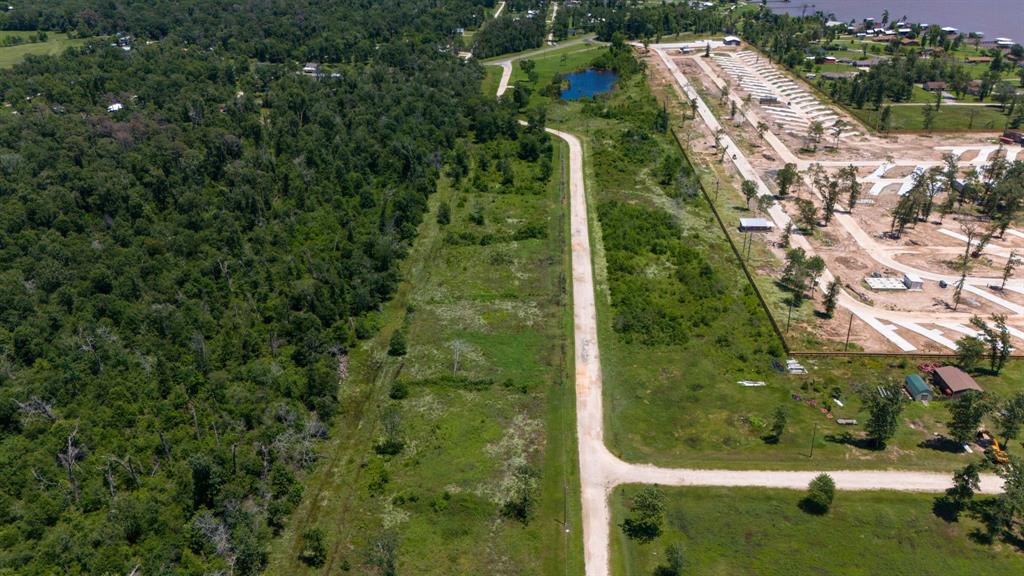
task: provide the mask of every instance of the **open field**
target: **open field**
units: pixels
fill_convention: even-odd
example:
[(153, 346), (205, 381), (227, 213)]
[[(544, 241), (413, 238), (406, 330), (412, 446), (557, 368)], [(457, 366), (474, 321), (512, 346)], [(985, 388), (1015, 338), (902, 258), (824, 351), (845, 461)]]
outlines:
[[(562, 187), (563, 148), (556, 142), (552, 153), (553, 175), (530, 195), (499, 192), (498, 158), (510, 158), (517, 184), (536, 180), (539, 166), (516, 159), (512, 141), (470, 146), (471, 174), (457, 185), (446, 178), (430, 200), (431, 210), (403, 267), (402, 287), (380, 316), (381, 333), (368, 345), (352, 351), (337, 430), (322, 452), (324, 461), (306, 482), (306, 496), (272, 550), (268, 574), (373, 573), (374, 550), (394, 542), (399, 573), (450, 575), (471, 573), (578, 574), (582, 573), (580, 533), (563, 531), (562, 524), (580, 525), (572, 385), (566, 385), (573, 366), (565, 364), (567, 321), (563, 255), (565, 250)], [(311, 569), (299, 560), (303, 530), (322, 528), (329, 551), (325, 568)], [(397, 330), (405, 334), (407, 355), (389, 356), (389, 340)], [(451, 208), (451, 224), (443, 226), (435, 220), (443, 202)], [(491, 158), (489, 170), (481, 170), (480, 156)]]
[[(941, 105), (933, 121), (933, 132), (980, 131), (991, 132), (1000, 131), (1008, 125), (1010, 118), (1001, 111), (998, 104), (982, 106)], [(891, 132), (925, 132), (923, 106), (912, 106), (892, 105)], [(860, 109), (853, 107), (846, 108), (867, 126), (875, 129), (878, 125), (880, 111), (868, 106)], [(929, 102), (935, 102), (933, 97)]]
[[(70, 47), (83, 45), (90, 39), (70, 39), (66, 33), (47, 32), (48, 38), (46, 42), (36, 43), (28, 43), (6, 47), (0, 47), (0, 69), (10, 67), (22, 61), (27, 55), (53, 55), (58, 54)], [(28, 36), (32, 32), (15, 32), (5, 31), (0, 33), (0, 37), (7, 35)]]
[(632, 486), (618, 489), (612, 497), (615, 523), (612, 544), (612, 573), (616, 576), (646, 576), (657, 573), (656, 568), (665, 563), (665, 547), (673, 543), (683, 546), (686, 574), (734, 576), (873, 575), (913, 576), (967, 574), (982, 576), (999, 576), (1024, 572), (1024, 557), (1006, 544), (977, 544), (970, 536), (980, 525), (967, 519), (950, 524), (932, 514), (934, 496), (883, 492), (838, 492), (832, 510), (824, 516), (809, 515), (797, 507), (803, 492), (761, 489), (667, 488), (665, 534), (649, 544), (639, 544), (626, 538), (617, 526), (624, 518), (627, 501), (638, 489)]

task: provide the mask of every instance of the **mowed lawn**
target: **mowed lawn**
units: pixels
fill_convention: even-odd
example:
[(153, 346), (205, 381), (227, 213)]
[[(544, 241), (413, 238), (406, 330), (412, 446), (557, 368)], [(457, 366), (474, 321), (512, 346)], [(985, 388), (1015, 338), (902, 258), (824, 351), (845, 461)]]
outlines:
[[(942, 104), (933, 121), (933, 132), (962, 131), (1002, 131), (1010, 118), (1001, 111), (998, 104), (982, 106), (962, 106)], [(913, 132), (925, 131), (924, 124), (923, 106), (910, 106), (892, 105), (891, 131), (896, 132), (908, 131)], [(876, 111), (870, 105), (862, 109), (847, 108), (870, 128), (877, 128), (880, 111)]]
[(949, 524), (932, 513), (933, 495), (886, 492), (838, 492), (832, 510), (824, 516), (812, 516), (797, 507), (803, 491), (744, 488), (666, 488), (666, 518), (663, 535), (650, 544), (638, 544), (625, 537), (618, 525), (624, 520), (629, 497), (639, 489), (632, 486), (618, 489), (613, 495), (612, 572), (615, 576), (648, 576), (665, 563), (665, 547), (674, 543), (682, 546), (686, 563), (683, 573), (705, 576), (949, 576), (1006, 576), (1024, 573), (1024, 554), (1005, 543), (977, 544), (969, 535), (980, 526), (971, 519)]
[[(6, 47), (0, 47), (0, 69), (11, 67), (22, 61), (29, 55), (54, 55), (59, 54), (70, 47), (83, 45), (89, 40), (84, 38), (74, 39), (68, 38), (67, 34), (62, 33), (48, 32), (48, 38), (46, 42), (36, 43), (28, 43)], [(33, 32), (7, 32), (0, 32), (0, 37), (7, 36), (22, 36), (26, 38)]]

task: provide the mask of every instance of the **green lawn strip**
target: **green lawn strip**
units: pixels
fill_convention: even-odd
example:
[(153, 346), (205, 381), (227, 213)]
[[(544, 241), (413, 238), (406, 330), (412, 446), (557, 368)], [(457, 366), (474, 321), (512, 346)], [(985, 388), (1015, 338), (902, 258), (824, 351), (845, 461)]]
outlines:
[(1024, 556), (1007, 544), (979, 544), (970, 535), (981, 526), (963, 516), (959, 522), (949, 523), (932, 514), (933, 495), (887, 492), (837, 492), (831, 511), (821, 517), (805, 513), (797, 506), (803, 491), (748, 488), (665, 488), (666, 510), (663, 535), (645, 545), (626, 538), (619, 526), (626, 516), (629, 498), (639, 490), (637, 486), (626, 486), (613, 492), (612, 574), (616, 576), (649, 576), (665, 563), (665, 549), (670, 544), (681, 545), (685, 555), (684, 574), (735, 576), (836, 576), (969, 574), (981, 576), (999, 576), (1024, 572)]
[[(487, 64), (495, 61), (524, 56), (536, 51), (548, 48), (547, 44), (517, 52), (503, 54), (480, 60), (481, 64)], [(575, 44), (563, 45), (571, 41), (594, 36), (585, 34), (575, 36), (562, 41), (558, 43), (559, 47), (550, 52), (545, 52), (540, 55), (545, 55), (565, 49), (570, 49), (574, 48)], [(585, 42), (580, 44), (586, 45)]]
[[(579, 531), (564, 532), (561, 522), (579, 526), (572, 387), (567, 384), (565, 318), (560, 297), (563, 281), (562, 209), (557, 169), (549, 183), (531, 195), (479, 192), (468, 179), (457, 186), (444, 179), (403, 269), (403, 284), (382, 315), (382, 330), (373, 343), (352, 353), (351, 375), (341, 391), (346, 409), (324, 452), (325, 461), (307, 480), (305, 498), (281, 537), (274, 542), (268, 574), (339, 574), (347, 566), (361, 573), (373, 548), (388, 533), (398, 541), (398, 569), (403, 573), (449, 575), (513, 571), (525, 574), (581, 574)], [(534, 482), (532, 515), (526, 523), (502, 515), (497, 502), (523, 480), (522, 465), (528, 465)], [(300, 562), (301, 532), (315, 525), (324, 531), (330, 552), (327, 567), (314, 569)], [(404, 448), (395, 456), (378, 455), (372, 447), (383, 437), (388, 411), (398, 413)], [(474, 228), (497, 239), (485, 245), (453, 243), (448, 232)], [(395, 359), (385, 354), (392, 331), (405, 327), (408, 355)], [(510, 235), (527, 223), (540, 224), (544, 237), (512, 241)], [(518, 180), (525, 180), (538, 169), (500, 150), (490, 152), (510, 157)], [(495, 159), (479, 180), (496, 190), (499, 176)], [(451, 224), (442, 228), (435, 216), (442, 201), (451, 206)], [(398, 382), (405, 384), (406, 397), (392, 400)], [(484, 213), (483, 225), (469, 222), (473, 212)], [(562, 162), (560, 145), (552, 161)], [(455, 349), (459, 350), (458, 369), (455, 373)], [(470, 153), (476, 165), (476, 145)]]
[[(28, 43), (5, 47), (0, 47), (0, 69), (12, 67), (24, 60), (27, 55), (56, 55), (70, 47), (83, 45), (90, 39), (84, 38), (70, 39), (66, 33), (47, 32), (48, 38), (46, 42)], [(7, 32), (2, 35), (9, 36), (13, 35), (26, 37), (33, 32)]]
[[(933, 132), (982, 131), (989, 132), (1002, 131), (1010, 119), (1000, 109), (998, 103), (990, 106), (961, 106), (941, 105), (933, 120)], [(891, 132), (924, 132), (924, 119), (923, 106), (892, 106)], [(878, 125), (880, 112), (871, 106), (860, 109), (853, 107), (847, 109), (865, 124), (873, 129)]]
[(503, 70), (500, 66), (485, 66), (484, 69), (485, 76), (482, 85), (482, 90), (485, 95), (496, 95), (502, 74)]

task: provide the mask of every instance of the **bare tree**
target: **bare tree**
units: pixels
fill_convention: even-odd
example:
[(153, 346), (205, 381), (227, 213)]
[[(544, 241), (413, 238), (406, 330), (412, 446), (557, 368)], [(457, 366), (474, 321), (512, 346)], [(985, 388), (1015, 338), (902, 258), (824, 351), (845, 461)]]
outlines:
[(16, 401), (20, 412), (28, 416), (41, 416), (50, 421), (55, 421), (58, 417), (54, 414), (51, 403), (42, 400), (36, 396), (33, 396), (25, 402)]
[(79, 429), (77, 424), (70, 434), (68, 434), (64, 449), (57, 454), (58, 460), (65, 469), (68, 481), (72, 491), (73, 498), (77, 503), (79, 499), (79, 489), (77, 481), (74, 474), (74, 469), (77, 462), (84, 458), (85, 454), (84, 448), (79, 446), (76, 439)]

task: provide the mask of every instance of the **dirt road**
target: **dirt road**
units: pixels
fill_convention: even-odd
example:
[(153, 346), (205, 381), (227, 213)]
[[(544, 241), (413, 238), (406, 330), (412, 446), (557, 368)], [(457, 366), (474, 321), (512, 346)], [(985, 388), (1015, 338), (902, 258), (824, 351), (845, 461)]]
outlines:
[[(617, 485), (638, 483), (677, 486), (747, 486), (804, 489), (818, 471), (719, 470), (709, 469), (672, 469), (643, 464), (623, 462), (606, 448), (603, 438), (603, 407), (601, 362), (598, 340), (597, 321), (582, 144), (577, 136), (547, 127), (547, 132), (565, 141), (569, 149), (569, 182), (575, 383), (577, 420), (576, 425), (579, 455), (582, 509), (582, 530), (586, 576), (608, 576), (610, 572), (609, 556), (611, 532), (610, 493)], [(841, 471), (828, 471), (840, 490), (886, 490), (924, 492), (940, 492), (952, 484), (949, 474), (892, 470), (876, 471)], [(1000, 491), (1001, 482), (996, 476), (984, 475), (981, 484), (981, 492), (992, 493)]]
[[(582, 523), (586, 576), (605, 576), (609, 575), (609, 552), (611, 521), (608, 498), (612, 489), (621, 484), (642, 483), (678, 486), (752, 486), (797, 489), (804, 489), (818, 471), (781, 471), (690, 469), (669, 469), (643, 464), (626, 463), (608, 452), (603, 440), (602, 376), (599, 350), (587, 204), (585, 189), (582, 145), (575, 135), (548, 128), (547, 132), (564, 140), (569, 146), (570, 215), (576, 406), (582, 504)], [(950, 474), (891, 470), (867, 471), (828, 471), (840, 490), (885, 490), (927, 492), (940, 492), (951, 485)], [(1001, 480), (987, 474), (982, 480), (982, 492), (999, 492)]]
[(485, 62), (481, 62), (485, 65), (502, 66), (502, 74), (497, 91), (497, 96), (500, 97), (507, 91), (512, 71), (512, 63), (517, 60), (531, 57), (570, 46), (583, 43), (590, 43), (601, 44), (589, 36), (583, 38), (579, 38), (562, 42), (556, 45), (538, 49), (533, 51), (521, 53), (507, 58)]

